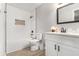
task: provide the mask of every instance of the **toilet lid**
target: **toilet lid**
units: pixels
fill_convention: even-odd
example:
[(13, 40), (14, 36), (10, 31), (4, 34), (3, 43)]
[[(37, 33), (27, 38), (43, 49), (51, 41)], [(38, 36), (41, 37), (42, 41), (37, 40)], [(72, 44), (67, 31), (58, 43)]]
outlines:
[(35, 39), (30, 39), (29, 42), (34, 42), (32, 43), (39, 42), (39, 40)]

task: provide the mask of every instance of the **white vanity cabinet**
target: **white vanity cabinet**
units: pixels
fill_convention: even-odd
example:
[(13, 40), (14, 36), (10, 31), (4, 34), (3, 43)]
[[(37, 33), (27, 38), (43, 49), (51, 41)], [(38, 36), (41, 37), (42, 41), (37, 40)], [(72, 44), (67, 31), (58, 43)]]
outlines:
[(63, 35), (67, 33), (62, 34), (61, 32), (61, 34), (57, 33), (46, 33), (45, 36), (45, 46), (46, 56), (79, 56), (79, 36), (67, 35)]
[(79, 56), (79, 49), (75, 48), (72, 47), (67, 45), (62, 44), (58, 46), (60, 46), (60, 51), (58, 53), (59, 56)]
[[(46, 55), (49, 56), (56, 56), (57, 54), (56, 48), (58, 48), (56, 46), (57, 42), (49, 40), (46, 40)], [(51, 50), (51, 48), (52, 48), (52, 49)]]
[(55, 38), (55, 37), (60, 38), (58, 36), (52, 35), (54, 36), (50, 35), (45, 35), (45, 47), (46, 55), (49, 56), (57, 56), (58, 54), (58, 44), (60, 44), (61, 40)]

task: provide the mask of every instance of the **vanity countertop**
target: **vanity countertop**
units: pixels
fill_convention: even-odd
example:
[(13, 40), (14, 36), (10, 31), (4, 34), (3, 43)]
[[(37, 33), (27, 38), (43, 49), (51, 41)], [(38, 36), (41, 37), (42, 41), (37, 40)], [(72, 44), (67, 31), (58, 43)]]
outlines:
[(46, 32), (45, 34), (55, 35), (59, 35), (70, 36), (79, 37), (79, 33), (67, 33), (55, 32)]

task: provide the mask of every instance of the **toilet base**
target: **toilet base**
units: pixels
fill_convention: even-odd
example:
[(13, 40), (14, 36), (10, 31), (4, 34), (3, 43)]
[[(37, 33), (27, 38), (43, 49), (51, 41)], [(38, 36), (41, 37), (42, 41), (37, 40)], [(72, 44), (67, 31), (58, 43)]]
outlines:
[(31, 47), (30, 50), (33, 51), (39, 50), (39, 42), (34, 42), (36, 43), (31, 43)]

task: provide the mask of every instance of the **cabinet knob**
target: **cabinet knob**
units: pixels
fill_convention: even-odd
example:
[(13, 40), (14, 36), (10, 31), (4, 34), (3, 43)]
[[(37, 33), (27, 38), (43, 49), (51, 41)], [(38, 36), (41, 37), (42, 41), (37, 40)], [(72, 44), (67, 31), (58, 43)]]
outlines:
[(56, 51), (56, 45), (55, 43), (54, 48)]

